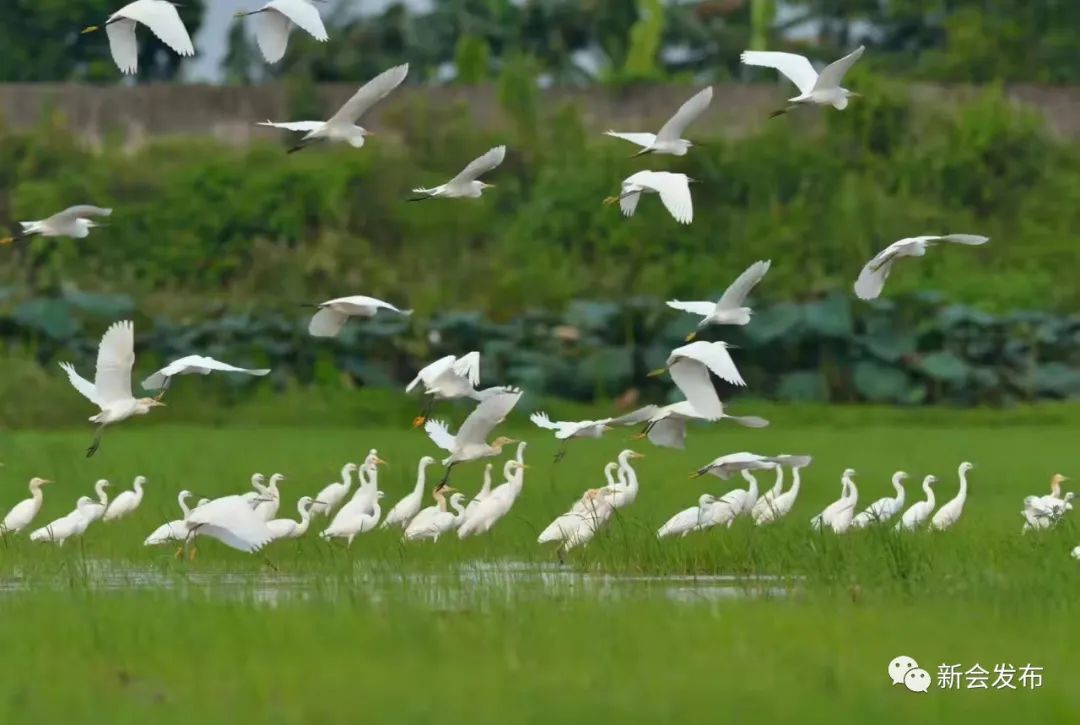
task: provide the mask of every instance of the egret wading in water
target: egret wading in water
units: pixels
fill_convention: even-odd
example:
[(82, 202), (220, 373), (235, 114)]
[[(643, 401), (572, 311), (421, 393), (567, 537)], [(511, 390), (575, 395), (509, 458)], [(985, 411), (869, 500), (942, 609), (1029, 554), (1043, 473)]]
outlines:
[(356, 536), (375, 530), (381, 516), (381, 508), (379, 502), (384, 497), (384, 492), (377, 491), (370, 511), (363, 511), (358, 508), (351, 509), (344, 507), (325, 530), (319, 536), (326, 540), (333, 538), (345, 538), (349, 547)]
[(486, 439), (496, 426), (502, 422), (521, 398), (522, 392), (514, 388), (492, 396), (481, 402), (469, 415), (462, 424), (456, 435), (450, 433), (444, 421), (428, 420), (424, 427), (430, 439), (439, 447), (451, 454), (441, 462), (447, 468), (439, 485), (446, 485), (453, 467), (457, 464), (500, 455), (504, 446), (515, 443), (516, 439), (500, 436), (490, 444), (486, 443)]
[(442, 185), (430, 188), (419, 187), (412, 189), (414, 193), (422, 195), (408, 200), (413, 202), (437, 198), (480, 198), (486, 188), (494, 188), (494, 185), (478, 180), (478, 177), (495, 169), (502, 163), (505, 157), (506, 147), (501, 145), (491, 149), (472, 161), (460, 172), (454, 177)]
[(806, 57), (791, 53), (747, 50), (740, 55), (741, 62), (746, 65), (772, 68), (777, 70), (795, 84), (800, 93), (787, 101), (787, 106), (769, 115), (775, 117), (786, 113), (801, 105), (830, 105), (840, 111), (846, 108), (850, 98), (860, 95), (840, 86), (848, 70), (863, 54), (865, 47), (860, 45), (856, 50), (827, 66), (819, 75)]
[[(421, 510), (405, 529), (403, 533), (403, 538), (408, 541), (426, 539), (438, 540), (439, 536), (456, 528), (465, 518), (464, 495), (448, 486), (436, 490), (432, 494), (437, 504)], [(446, 495), (451, 494), (450, 502), (453, 512), (448, 511)]]
[(54, 215), (41, 220), (19, 222), (20, 228), (14, 236), (0, 239), (0, 245), (4, 245), (36, 235), (47, 237), (66, 237), (81, 239), (88, 237), (91, 229), (103, 226), (93, 219), (111, 216), (112, 209), (86, 205), (76, 205), (68, 208)]
[(266, 62), (272, 64), (281, 60), (286, 52), (290, 33), (294, 26), (299, 27), (318, 42), (325, 43), (329, 38), (318, 9), (310, 0), (272, 0), (257, 10), (236, 13), (237, 18), (256, 16), (256, 41)]
[(138, 508), (142, 501), (143, 495), (143, 487), (147, 481), (146, 477), (140, 475), (135, 477), (132, 490), (124, 491), (115, 497), (105, 510), (103, 517), (105, 521), (115, 521), (130, 515)]
[(271, 369), (250, 369), (237, 367), (205, 356), (195, 355), (189, 355), (176, 360), (149, 376), (140, 385), (147, 390), (160, 390), (159, 399), (164, 395), (170, 385), (173, 378), (180, 375), (186, 375), (197, 374), (205, 376), (213, 372), (223, 372), (240, 373), (260, 377), (268, 374)]
[(864, 266), (853, 286), (856, 296), (864, 300), (876, 299), (880, 294), (896, 260), (905, 257), (922, 257), (930, 247), (942, 242), (974, 246), (982, 245), (989, 241), (989, 237), (967, 234), (950, 234), (938, 236), (925, 236), (902, 239), (893, 243), (880, 252)]
[(19, 502), (9, 511), (0, 524), (0, 535), (4, 536), (20, 532), (30, 524), (40, 511), (43, 503), (43, 497), (42, 486), (52, 482), (35, 476), (29, 483), (30, 497)]
[(273, 519), (267, 522), (267, 526), (270, 530), (274, 540), (289, 539), (295, 539), (304, 535), (310, 526), (311, 516), (311, 505), (315, 502), (311, 496), (303, 496), (298, 500), (297, 509), (299, 521), (287, 518)]
[(289, 154), (298, 151), (314, 143), (325, 141), (344, 142), (357, 149), (364, 145), (366, 136), (372, 135), (372, 132), (356, 124), (362, 116), (403, 82), (408, 74), (409, 66), (407, 63), (386, 70), (363, 86), (332, 116), (327, 121), (306, 121), (282, 123), (267, 121), (258, 125), (305, 133), (299, 142), (289, 149)]
[(649, 193), (658, 194), (666, 209), (679, 224), (690, 224), (693, 219), (693, 204), (689, 184), (695, 180), (681, 173), (649, 171), (636, 172), (622, 182), (619, 196), (606, 197), (603, 204), (608, 205), (618, 203), (623, 215), (627, 217), (633, 216), (642, 194)]
[[(580, 498), (575, 501), (567, 511), (554, 519), (540, 534), (536, 540), (540, 544), (555, 541), (564, 541), (583, 525), (587, 517), (596, 516), (596, 498), (604, 489), (587, 489)], [(604, 466), (604, 474), (607, 484), (605, 488), (610, 489), (615, 486), (614, 474), (619, 467), (619, 462), (610, 462)]]
[(647, 133), (626, 133), (609, 130), (604, 132), (606, 135), (627, 141), (643, 148), (634, 157), (650, 153), (684, 156), (694, 144), (681, 136), (691, 124), (705, 112), (712, 100), (713, 92), (711, 86), (700, 91), (684, 103), (678, 110), (661, 128), (657, 134)]
[(697, 331), (687, 334), (686, 342), (692, 341), (700, 330), (709, 325), (746, 325), (751, 321), (752, 309), (744, 305), (746, 298), (752, 290), (766, 275), (771, 265), (771, 260), (757, 261), (749, 267), (730, 285), (716, 302), (708, 301), (689, 301), (671, 300), (666, 303), (668, 307), (701, 316), (701, 320), (697, 326)]
[[(104, 24), (112, 57), (119, 70), (125, 74), (135, 74), (138, 68), (138, 44), (136, 38), (136, 25), (143, 24), (161, 41), (180, 56), (193, 56), (195, 52), (190, 36), (179, 15), (176, 4), (163, 0), (136, 0), (110, 15)], [(90, 26), (82, 30), (83, 34), (98, 31), (101, 26)]]
[(488, 497), (466, 516), (457, 530), (458, 537), (462, 539), (475, 535), (487, 533), (500, 520), (508, 514), (523, 489), (524, 471), (528, 466), (515, 459), (507, 462), (506, 469), (508, 476), (507, 481), (495, 488)]
[(137, 415), (147, 415), (154, 407), (164, 407), (165, 403), (150, 397), (134, 399), (131, 389), (131, 375), (134, 362), (134, 325), (129, 320), (115, 323), (107, 329), (99, 345), (94, 383), (81, 377), (69, 362), (61, 362), (60, 367), (65, 371), (72, 386), (91, 402), (99, 407), (102, 412), (89, 418), (90, 422), (98, 424), (94, 439), (87, 451), (88, 458), (98, 450), (105, 428)]
[(329, 300), (321, 303), (303, 306), (315, 307), (319, 309), (313, 316), (309, 324), (309, 334), (316, 337), (335, 337), (350, 317), (372, 318), (381, 309), (405, 316), (410, 316), (413, 310), (402, 310), (387, 302), (371, 297), (357, 295)]
[(285, 480), (285, 475), (278, 473), (271, 475), (267, 486), (261, 491), (261, 495), (255, 499), (254, 511), (258, 515), (265, 521), (268, 522), (275, 518), (280, 506), (280, 495), (279, 484)]

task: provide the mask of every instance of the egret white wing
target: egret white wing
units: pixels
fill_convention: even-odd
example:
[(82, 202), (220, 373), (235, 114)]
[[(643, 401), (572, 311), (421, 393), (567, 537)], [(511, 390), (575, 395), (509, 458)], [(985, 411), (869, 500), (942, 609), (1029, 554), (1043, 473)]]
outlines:
[(456, 358), (452, 355), (447, 355), (431, 363), (419, 370), (416, 376), (405, 388), (405, 392), (410, 392), (418, 383), (423, 382), (428, 385), (452, 368)]
[(265, 60), (269, 63), (276, 63), (283, 58), (287, 49), (288, 40), (293, 23), (280, 9), (274, 10), (268, 9), (276, 7), (274, 2), (267, 4), (265, 11), (259, 12), (256, 21), (256, 41)]
[(625, 217), (629, 217), (633, 215), (635, 211), (641, 195), (640, 191), (634, 191), (620, 196), (619, 203), (621, 211)]
[(451, 434), (445, 422), (428, 418), (424, 425), (424, 429), (435, 444), (441, 448), (449, 452), (454, 452), (456, 441), (455, 436)]
[(222, 372), (236, 372), (259, 376), (264, 376), (270, 373), (270, 369), (247, 369), (234, 366), (206, 356), (190, 355), (174, 361), (145, 379), (142, 383), (143, 388), (149, 390), (160, 389), (170, 377), (191, 372), (215, 371)]
[[(266, 6), (276, 10), (319, 42), (324, 42), (328, 41), (328, 35), (318, 9), (310, 0), (272, 0)], [(274, 13), (264, 13), (269, 16)]]
[(693, 216), (693, 210), (692, 199), (689, 187), (689, 180), (685, 175), (666, 173), (662, 176), (654, 177), (654, 188), (658, 193), (664, 205), (678, 223), (688, 224), (692, 222)]
[(137, 72), (138, 62), (138, 51), (136, 35), (136, 24), (133, 20), (120, 19), (106, 24), (105, 28), (109, 42), (110, 52), (114, 61), (121, 72), (127, 74), (133, 74)]
[(979, 245), (984, 244), (989, 241), (988, 237), (980, 235), (962, 234), (949, 234), (936, 237), (939, 240), (967, 245)]
[(762, 280), (769, 270), (771, 265), (771, 260), (763, 260), (750, 265), (725, 291), (717, 303), (719, 307), (731, 308), (740, 307), (753, 288)]
[(191, 39), (175, 5), (164, 0), (149, 2), (143, 1), (130, 4), (119, 11), (125, 17), (143, 24), (160, 40), (178, 54), (184, 56), (193, 56), (195, 51)]
[(564, 424), (551, 421), (546, 412), (540, 411), (530, 415), (530, 420), (539, 427), (545, 429), (557, 431), (561, 430)]
[(772, 68), (778, 71), (794, 83), (802, 94), (807, 94), (811, 92), (818, 80), (818, 75), (809, 61), (806, 57), (792, 53), (748, 50), (742, 52), (740, 56), (741, 62), (747, 65)]
[(76, 390), (90, 401), (96, 405), (100, 405), (94, 384), (82, 377), (69, 362), (60, 362), (59, 365), (68, 376), (69, 381)]
[(99, 346), (94, 386), (101, 405), (132, 398), (131, 375), (134, 359), (134, 329), (132, 321), (122, 321), (113, 324), (105, 333)]
[(97, 217), (106, 217), (110, 216), (112, 212), (112, 208), (103, 208), (90, 205), (78, 205), (67, 208), (51, 217), (50, 221), (65, 222), (70, 222), (80, 218)]
[(609, 425), (616, 426), (632, 426), (647, 422), (659, 411), (659, 406), (655, 405), (648, 405), (609, 421)]
[(466, 419), (457, 433), (457, 439), (466, 443), (482, 443), (486, 441), (488, 435), (495, 426), (502, 422), (517, 403), (522, 395), (521, 391), (516, 390), (511, 392), (503, 392), (495, 395), (481, 402)]
[(314, 314), (309, 324), (309, 334), (318, 337), (332, 337), (337, 335), (340, 331), (348, 318), (347, 314), (328, 308), (322, 308)]
[(818, 77), (813, 87), (817, 90), (831, 89), (839, 87), (845, 75), (853, 64), (859, 59), (865, 50), (865, 46), (859, 46), (856, 50), (826, 66)]
[(684, 449), (686, 437), (686, 420), (678, 418), (668, 418), (657, 422), (650, 427), (647, 436), (651, 443), (658, 446), (677, 449)]
[(690, 301), (670, 300), (665, 303), (669, 307), (675, 309), (702, 316), (707, 316), (712, 314), (716, 308), (716, 303), (709, 301)]
[(709, 86), (702, 90), (686, 101), (670, 119), (662, 126), (657, 135), (657, 141), (675, 141), (680, 139), (687, 128), (694, 121), (708, 108), (713, 96), (713, 88)]
[(480, 176), (498, 167), (504, 161), (506, 150), (504, 144), (491, 149), (472, 161), (460, 172), (447, 183), (451, 185), (466, 183), (475, 180)]
[(606, 135), (628, 141), (641, 147), (646, 148), (653, 145), (657, 138), (656, 134), (648, 133), (618, 132), (610, 130), (604, 132)]
[(257, 123), (258, 126), (268, 127), (297, 132), (311, 132), (322, 128), (326, 125), (324, 121), (275, 122), (268, 121)]
[(327, 121), (332, 124), (354, 123), (376, 103), (387, 95), (403, 82), (408, 73), (409, 65), (406, 63), (387, 70), (375, 77), (363, 86)]
[(475, 388), (479, 383), (480, 355), (478, 351), (473, 351), (456, 359), (453, 365), (453, 369), (456, 374), (468, 380), (470, 384)]
[(690, 359), (679, 359), (669, 366), (669, 371), (674, 382), (687, 399), (700, 414), (707, 419), (714, 420), (723, 415), (723, 408), (714, 387), (707, 368), (702, 362)]

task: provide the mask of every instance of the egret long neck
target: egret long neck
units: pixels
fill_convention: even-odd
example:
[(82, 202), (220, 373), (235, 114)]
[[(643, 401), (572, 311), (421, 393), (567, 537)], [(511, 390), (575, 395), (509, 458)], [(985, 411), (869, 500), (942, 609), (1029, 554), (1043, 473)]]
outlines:
[(307, 507), (301, 506), (299, 508), (300, 519), (295, 532), (295, 537), (303, 536), (307, 531), (310, 525), (311, 519), (311, 507), (310, 503)]
[(743, 478), (748, 482), (748, 487), (747, 492), (751, 499), (756, 501), (759, 492), (758, 489), (758, 484), (755, 476), (747, 470), (743, 469), (742, 474)]
[(801, 482), (801, 469), (795, 467), (792, 471), (792, 482), (791, 486), (788, 490), (788, 493), (794, 496), (798, 494)]
[(480, 496), (487, 496), (490, 492), (492, 482), (491, 467), (486, 465), (484, 473), (482, 487), (479, 493)]
[(927, 503), (929, 503), (931, 507), (935, 504), (935, 496), (931, 486), (931, 483), (928, 481), (923, 484), (923, 489), (926, 495), (926, 499)]
[(413, 490), (413, 494), (422, 497), (424, 489), (426, 485), (426, 464), (421, 464), (418, 469), (417, 479)]
[(190, 509), (187, 504), (188, 492), (182, 492), (178, 497), (177, 501), (182, 513), (182, 518), (186, 519), (190, 513)]
[(105, 484), (99, 483), (95, 486), (95, 490), (98, 496), (99, 501), (103, 506), (108, 504), (108, 496), (105, 490)]
[(966, 499), (967, 490), (968, 484), (965, 470), (964, 471), (959, 472), (959, 483), (960, 481), (959, 490), (957, 496), (958, 499), (962, 500)]
[(776, 480), (771, 490), (772, 497), (778, 496), (782, 492), (784, 480), (784, 473), (783, 466), (777, 466)]

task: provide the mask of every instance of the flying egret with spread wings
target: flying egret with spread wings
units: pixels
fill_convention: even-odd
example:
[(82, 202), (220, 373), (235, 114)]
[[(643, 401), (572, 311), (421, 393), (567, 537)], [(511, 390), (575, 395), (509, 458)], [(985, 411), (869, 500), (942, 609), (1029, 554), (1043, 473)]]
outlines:
[(473, 351), (460, 357), (449, 355), (443, 357), (422, 368), (406, 387), (405, 392), (411, 392), (418, 384), (423, 383), (425, 395), (430, 396), (425, 403), (422, 412), (413, 420), (413, 428), (423, 425), (437, 401), (470, 398), (480, 402), (494, 395), (507, 392), (510, 388), (503, 386), (496, 386), (478, 390), (480, 370), (480, 352)]
[(716, 420), (724, 416), (723, 406), (710, 377), (710, 372), (732, 385), (746, 386), (728, 351), (729, 345), (724, 342), (711, 342), (697, 341), (672, 350), (666, 362), (666, 367), (650, 372), (650, 376), (661, 375), (665, 369), (670, 372), (673, 380), (697, 413), (709, 420)]
[(530, 420), (538, 427), (555, 432), (555, 438), (562, 442), (555, 458), (556, 463), (565, 456), (565, 443), (571, 438), (600, 438), (609, 428), (612, 418), (596, 420), (568, 421), (552, 421), (545, 411), (537, 411), (530, 416)]
[(606, 198), (603, 202), (608, 205), (618, 202), (624, 216), (629, 217), (633, 215), (643, 193), (655, 193), (659, 195), (662, 202), (674, 219), (681, 224), (691, 224), (693, 217), (693, 205), (689, 185), (694, 180), (684, 174), (679, 173), (651, 171), (645, 170), (636, 173), (622, 181), (620, 195)]
[(708, 421), (726, 419), (744, 427), (761, 428), (769, 426), (769, 420), (756, 416), (732, 416), (723, 411), (723, 404), (721, 403), (721, 415), (717, 418), (708, 418), (697, 411), (689, 401), (685, 400), (663, 406), (649, 405), (610, 421), (611, 426), (629, 426), (645, 424), (644, 429), (634, 439), (646, 438), (655, 445), (662, 447), (681, 449), (685, 447), (687, 423), (691, 421)]
[(0, 245), (9, 244), (15, 241), (36, 235), (48, 237), (69, 237), (79, 239), (86, 238), (92, 228), (103, 226), (94, 221), (94, 217), (109, 217), (113, 209), (86, 205), (75, 205), (42, 220), (19, 222), (20, 228), (15, 235), (0, 239)]
[(785, 76), (795, 84), (800, 91), (799, 95), (789, 98), (786, 107), (772, 113), (770, 118), (789, 112), (800, 104), (830, 105), (839, 110), (846, 108), (850, 98), (860, 95), (840, 86), (845, 75), (853, 64), (859, 59), (865, 50), (865, 46), (859, 46), (856, 50), (827, 66), (819, 75), (806, 57), (792, 53), (746, 50), (740, 56), (742, 64), (773, 68)]
[[(136, 26), (141, 23), (166, 45), (181, 56), (193, 56), (195, 52), (190, 36), (179, 15), (176, 5), (165, 0), (136, 0), (110, 15), (104, 25), (108, 38), (111, 56), (122, 73), (134, 74), (138, 67), (138, 44), (136, 38)], [(101, 26), (90, 26), (82, 30), (84, 34), (99, 30)]]
[(623, 133), (610, 130), (604, 131), (606, 135), (628, 141), (643, 148), (635, 156), (653, 153), (681, 156), (686, 155), (693, 143), (681, 137), (685, 130), (708, 108), (714, 92), (710, 86), (697, 93), (682, 105), (678, 110), (661, 128), (657, 134), (647, 133)]
[(967, 234), (950, 234), (937, 236), (924, 236), (902, 239), (891, 244), (872, 258), (863, 268), (854, 285), (854, 291), (859, 298), (865, 300), (876, 299), (881, 293), (895, 260), (905, 257), (923, 257), (928, 249), (940, 242), (947, 242), (972, 246), (982, 245), (989, 241), (989, 237)]
[(338, 334), (349, 317), (373, 318), (381, 308), (407, 317), (412, 314), (412, 310), (403, 310), (385, 301), (366, 296), (356, 295), (332, 299), (312, 306), (319, 308), (309, 323), (309, 333), (316, 337), (333, 337)]
[(293, 27), (297, 26), (319, 42), (327, 42), (328, 36), (318, 9), (311, 0), (272, 0), (256, 11), (236, 12), (236, 17), (257, 16), (256, 40), (262, 55), (268, 63), (275, 63), (281, 60), (286, 52), (289, 36)]
[(494, 185), (478, 180), (478, 177), (493, 170), (501, 164), (505, 158), (506, 148), (503, 144), (491, 149), (469, 163), (461, 172), (444, 184), (430, 188), (421, 187), (413, 189), (413, 193), (422, 194), (408, 201), (419, 201), (435, 198), (479, 198), (485, 189), (494, 187)]
[(152, 408), (166, 406), (163, 402), (150, 397), (134, 399), (131, 388), (131, 374), (134, 361), (134, 327), (132, 321), (123, 321), (112, 324), (103, 336), (99, 346), (94, 383), (78, 375), (71, 363), (61, 362), (60, 366), (66, 373), (71, 384), (81, 394), (100, 408), (101, 412), (89, 418), (90, 422), (98, 424), (93, 441), (87, 451), (88, 458), (98, 451), (105, 426), (121, 422), (133, 416), (148, 414)]
[[(702, 316), (702, 320), (697, 325), (698, 330), (710, 325), (746, 325), (751, 321), (752, 309), (744, 305), (745, 299), (756, 285), (762, 280), (770, 268), (771, 260), (757, 261), (746, 269), (725, 291), (718, 301), (689, 301), (671, 300), (666, 303), (671, 308)], [(685, 338), (689, 342), (696, 337), (697, 331), (691, 333)]]
[(409, 68), (407, 63), (385, 71), (360, 88), (338, 111), (326, 121), (306, 121), (282, 123), (267, 121), (257, 125), (305, 133), (296, 145), (289, 149), (290, 153), (297, 151), (313, 143), (325, 140), (346, 142), (357, 149), (364, 145), (365, 137), (373, 133), (356, 124), (367, 111), (401, 84), (407, 75)]
[(697, 478), (706, 475), (713, 475), (725, 480), (735, 473), (745, 470), (754, 470), (771, 469), (777, 464), (804, 467), (811, 462), (810, 456), (764, 456), (747, 452), (737, 452), (716, 458), (690, 475), (690, 478)]
[(450, 433), (445, 423), (437, 420), (428, 420), (424, 428), (434, 443), (450, 453), (442, 462), (447, 468), (439, 487), (445, 486), (452, 469), (456, 464), (500, 455), (504, 446), (518, 441), (504, 436), (499, 436), (490, 444), (486, 443), (486, 439), (493, 429), (504, 420), (522, 396), (522, 391), (515, 389), (508, 389), (481, 402), (464, 421), (456, 435)]
[(141, 384), (144, 389), (151, 390), (160, 390), (162, 396), (168, 388), (173, 377), (180, 375), (195, 374), (208, 375), (212, 372), (229, 372), (242, 373), (255, 376), (264, 376), (270, 373), (270, 369), (247, 369), (234, 366), (209, 357), (197, 355), (189, 355), (176, 360), (146, 378)]

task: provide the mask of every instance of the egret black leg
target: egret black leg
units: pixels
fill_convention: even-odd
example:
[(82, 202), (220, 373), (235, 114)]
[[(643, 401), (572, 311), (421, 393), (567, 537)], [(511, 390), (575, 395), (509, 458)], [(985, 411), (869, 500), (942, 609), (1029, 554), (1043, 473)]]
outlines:
[(91, 457), (96, 453), (100, 446), (103, 433), (105, 426), (101, 425), (97, 430), (91, 444), (87, 450), (86, 455), (87, 458)]

